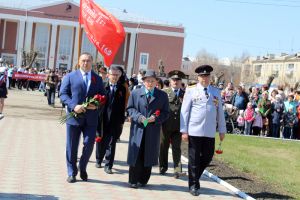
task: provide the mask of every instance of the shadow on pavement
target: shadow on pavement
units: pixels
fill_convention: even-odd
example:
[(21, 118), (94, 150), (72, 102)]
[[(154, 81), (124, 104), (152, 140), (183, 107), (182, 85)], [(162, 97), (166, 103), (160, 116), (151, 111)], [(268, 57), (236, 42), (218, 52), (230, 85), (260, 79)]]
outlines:
[(12, 199), (30, 199), (37, 200), (35, 199), (41, 200), (45, 199), (50, 200), (57, 200), (60, 198), (50, 195), (46, 195), (32, 194), (28, 194), (12, 193), (0, 193), (0, 199), (6, 200), (7, 198), (7, 200)]
[(263, 192), (259, 193), (246, 193), (250, 196), (256, 199), (296, 199), (292, 197), (291, 196), (278, 194), (266, 192)]
[(230, 177), (223, 176), (225, 177), (220, 176), (219, 178), (223, 180), (229, 180), (238, 179), (246, 181), (251, 181), (253, 180), (244, 177), (238, 176), (228, 176)]

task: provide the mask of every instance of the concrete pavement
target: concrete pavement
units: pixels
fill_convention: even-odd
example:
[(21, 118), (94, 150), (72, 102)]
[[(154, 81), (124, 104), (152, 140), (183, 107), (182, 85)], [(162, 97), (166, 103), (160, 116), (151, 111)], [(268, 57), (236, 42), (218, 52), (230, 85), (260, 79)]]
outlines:
[[(171, 174), (172, 166), (165, 177), (158, 174), (158, 168), (154, 166), (148, 187), (140, 189), (132, 189), (128, 187), (128, 167), (126, 163), (129, 131), (129, 123), (125, 124), (121, 140), (122, 142), (117, 144), (115, 164), (113, 168), (114, 174), (110, 175), (106, 174), (102, 169), (95, 168), (95, 154), (92, 155), (87, 171), (89, 176), (89, 182), (82, 182), (77, 175), (77, 182), (73, 184), (66, 183), (67, 173), (66, 174), (65, 152), (65, 125), (59, 125), (59, 117), (61, 112), (61, 108), (53, 108), (48, 106), (46, 98), (38, 91), (29, 91), (9, 90), (9, 95), (5, 102), (4, 112), (5, 116), (0, 122), (0, 199), (47, 199), (51, 200), (62, 199), (114, 199), (118, 200), (161, 199), (223, 199), (239, 199), (234, 194), (223, 186), (210, 180), (205, 176), (201, 176), (201, 195), (198, 197), (193, 197), (188, 193), (187, 182), (187, 177), (182, 177), (179, 179), (174, 179)], [(81, 145), (78, 153), (81, 154)], [(185, 162), (184, 171), (187, 171)], [(57, 106), (59, 102), (57, 98)]]

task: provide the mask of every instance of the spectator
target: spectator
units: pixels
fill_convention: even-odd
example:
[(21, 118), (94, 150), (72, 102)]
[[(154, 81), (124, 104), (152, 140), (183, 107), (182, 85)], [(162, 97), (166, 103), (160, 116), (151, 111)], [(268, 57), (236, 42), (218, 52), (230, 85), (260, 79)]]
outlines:
[(271, 104), (271, 108), (272, 124), (272, 137), (274, 137), (278, 138), (280, 135), (280, 122), (282, 118), (284, 108), (283, 104), (281, 100), (281, 95), (277, 94), (275, 97), (275, 101)]
[(294, 135), (294, 131), (293, 129), (295, 125), (296, 123), (297, 125), (297, 117), (295, 113), (294, 114), (293, 109), (291, 106), (288, 111), (284, 115), (284, 126), (283, 137), (286, 139), (292, 139)]
[(48, 105), (52, 105), (54, 108), (55, 100), (55, 95), (56, 87), (58, 83), (58, 77), (54, 72), (54, 70), (50, 70), (50, 72), (46, 79), (46, 87), (47, 93)]
[(254, 113), (254, 108), (253, 110), (252, 103), (250, 102), (248, 102), (247, 107), (244, 113), (245, 126), (245, 130), (244, 134), (247, 135), (251, 135), (252, 125), (253, 122), (255, 118)]
[(170, 84), (170, 81), (167, 79), (163, 81), (164, 87), (168, 88)]
[(263, 135), (267, 136), (271, 134), (269, 123), (271, 120), (271, 103), (269, 99), (268, 98), (268, 92), (266, 91), (262, 93), (262, 97), (259, 99), (258, 106), (260, 112), (263, 120)]
[(237, 119), (238, 128), (242, 134), (243, 131), (244, 132), (245, 121), (244, 118), (244, 111), (243, 110), (239, 110), (239, 115)]
[(238, 86), (237, 89), (236, 93), (232, 96), (232, 99), (231, 104), (236, 107), (240, 110), (245, 110), (247, 106), (248, 101), (249, 103), (248, 95), (243, 91), (241, 86)]
[[(4, 103), (5, 98), (7, 98), (7, 92), (8, 94), (6, 84), (7, 79), (6, 74), (6, 68), (2, 65), (0, 65), (0, 120), (4, 117), (3, 113)], [(1, 62), (0, 64), (2, 64)]]
[(255, 108), (255, 116), (252, 126), (252, 131), (253, 135), (259, 136), (261, 133), (261, 132), (263, 125), (261, 113), (260, 114), (259, 108)]

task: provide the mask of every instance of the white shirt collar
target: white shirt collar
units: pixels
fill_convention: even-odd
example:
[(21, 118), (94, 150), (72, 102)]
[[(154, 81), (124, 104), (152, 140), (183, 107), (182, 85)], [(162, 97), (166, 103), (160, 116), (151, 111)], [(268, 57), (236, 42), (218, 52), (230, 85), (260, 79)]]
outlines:
[[(84, 75), (85, 77), (86, 72), (84, 72), (84, 71), (80, 69), (80, 71), (83, 77)], [(87, 76), (90, 77), (91, 75), (91, 71), (89, 71), (88, 73), (87, 71)]]

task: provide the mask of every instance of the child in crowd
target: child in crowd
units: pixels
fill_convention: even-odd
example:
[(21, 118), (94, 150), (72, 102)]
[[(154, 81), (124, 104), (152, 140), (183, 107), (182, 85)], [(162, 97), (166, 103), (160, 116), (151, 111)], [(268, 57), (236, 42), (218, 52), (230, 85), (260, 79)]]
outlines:
[(239, 110), (239, 115), (237, 119), (238, 128), (241, 132), (241, 134), (244, 130), (245, 121), (244, 118), (244, 111), (243, 110)]
[(254, 114), (254, 110), (252, 106), (252, 104), (253, 103), (249, 102), (247, 103), (247, 107), (244, 113), (245, 127), (245, 129), (244, 134), (247, 135), (251, 135), (251, 132), (252, 124), (255, 118)]
[(271, 109), (272, 123), (272, 137), (274, 137), (279, 138), (280, 134), (280, 121), (281, 121), (284, 109), (284, 106), (282, 101), (281, 100), (281, 95), (277, 94), (274, 99), (274, 100), (271, 105)]
[(257, 136), (261, 134), (261, 131), (263, 126), (261, 113), (259, 112), (259, 108), (255, 108), (255, 116), (252, 126), (253, 135), (256, 135)]
[(283, 137), (286, 139), (292, 139), (294, 135), (293, 132), (294, 125), (296, 125), (297, 121), (297, 117), (295, 113), (294, 114), (293, 109), (291, 106), (288, 111), (284, 115), (284, 126)]

